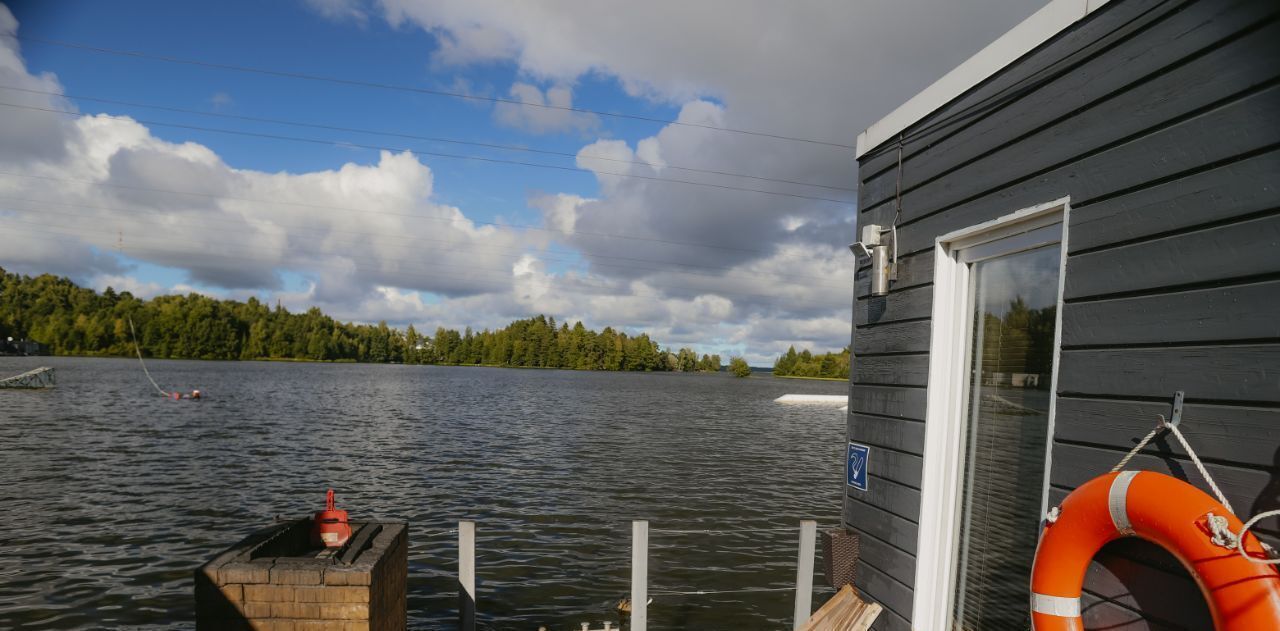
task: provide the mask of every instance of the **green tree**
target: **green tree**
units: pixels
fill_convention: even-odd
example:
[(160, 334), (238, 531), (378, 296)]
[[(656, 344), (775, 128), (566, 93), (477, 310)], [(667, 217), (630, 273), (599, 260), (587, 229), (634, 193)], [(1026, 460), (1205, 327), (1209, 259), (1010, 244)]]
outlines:
[(750, 367), (744, 358), (735, 356), (730, 359), (729, 368), (730, 372), (736, 377), (742, 378), (749, 377), (752, 371)]

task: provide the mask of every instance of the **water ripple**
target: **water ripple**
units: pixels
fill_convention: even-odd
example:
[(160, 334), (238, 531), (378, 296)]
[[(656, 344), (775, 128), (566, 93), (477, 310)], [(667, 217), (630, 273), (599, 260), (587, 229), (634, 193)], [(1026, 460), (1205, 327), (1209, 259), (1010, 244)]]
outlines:
[[(409, 608), (413, 628), (450, 628), (455, 618), (456, 521), (477, 519), (479, 619), (486, 628), (577, 628), (579, 621), (612, 619), (615, 600), (629, 591), (630, 519), (651, 519), (650, 590), (675, 591), (787, 588), (794, 582), (795, 523), (805, 517), (834, 526), (840, 515), (843, 420), (831, 409), (774, 405), (772, 399), (785, 392), (842, 393), (844, 384), (707, 375), (621, 374), (435, 367), (155, 361), (151, 370), (167, 386), (208, 392), (208, 400), (176, 402), (153, 396), (134, 362), (106, 359), (0, 358), (0, 375), (48, 363), (57, 367), (59, 387), (48, 391), (0, 391), (0, 527), (10, 535), (0, 569), (0, 628), (188, 628), (193, 624), (191, 571), (214, 553), (280, 515), (299, 516), (320, 508), (325, 487), (333, 486), (353, 516), (410, 520)], [(789, 627), (792, 595), (782, 591), (747, 594), (668, 595), (657, 598), (649, 611), (652, 629)], [(717, 533), (664, 532), (708, 529)]]

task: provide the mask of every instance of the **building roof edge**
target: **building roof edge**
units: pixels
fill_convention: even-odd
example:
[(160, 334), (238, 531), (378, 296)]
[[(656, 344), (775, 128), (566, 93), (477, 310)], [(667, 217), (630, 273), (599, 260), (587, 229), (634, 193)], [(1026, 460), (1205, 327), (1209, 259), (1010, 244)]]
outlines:
[(856, 159), (861, 157), (995, 74), (1026, 54), (1106, 4), (1110, 0), (1053, 0), (1048, 4), (925, 89), (859, 134), (856, 143)]

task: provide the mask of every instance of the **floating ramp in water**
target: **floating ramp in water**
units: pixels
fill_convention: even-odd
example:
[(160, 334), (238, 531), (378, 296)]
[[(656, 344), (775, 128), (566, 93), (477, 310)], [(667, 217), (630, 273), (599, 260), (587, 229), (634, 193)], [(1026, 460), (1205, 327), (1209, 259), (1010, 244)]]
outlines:
[(848, 398), (846, 395), (793, 394), (786, 394), (775, 399), (775, 402), (797, 404), (820, 405), (833, 407), (840, 406), (847, 410)]
[(31, 389), (53, 387), (56, 383), (54, 368), (50, 367), (41, 367), (18, 375), (0, 379), (0, 388), (22, 388)]

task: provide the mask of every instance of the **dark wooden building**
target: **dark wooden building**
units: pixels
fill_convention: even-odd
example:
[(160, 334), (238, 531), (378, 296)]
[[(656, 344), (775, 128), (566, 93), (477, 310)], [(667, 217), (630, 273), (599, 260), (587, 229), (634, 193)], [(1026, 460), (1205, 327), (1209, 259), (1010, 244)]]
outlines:
[[(1170, 410), (1176, 390), (1186, 392), (1182, 429), (1242, 519), (1280, 506), (1280, 82), (1280, 5), (1273, 0), (1056, 0), (859, 136), (859, 226), (879, 225), (898, 262), (886, 295), (873, 295), (867, 258), (859, 258), (847, 438), (868, 447), (866, 490), (846, 487), (844, 525), (862, 535), (856, 587), (886, 608), (876, 629), (1029, 629), (1027, 577), (1042, 518), (1074, 487), (1109, 470)], [(1111, 544), (1094, 560), (1080, 608), (1089, 629), (1212, 629), (1203, 596), (1176, 559), (1153, 546), (1132, 538)], [(1167, 434), (1153, 442), (1129, 466), (1167, 473), (1207, 489), (1182, 447)], [(1263, 521), (1259, 535), (1276, 543), (1280, 519)]]

